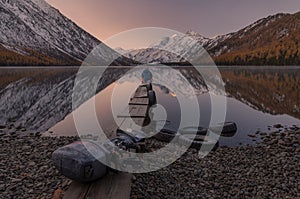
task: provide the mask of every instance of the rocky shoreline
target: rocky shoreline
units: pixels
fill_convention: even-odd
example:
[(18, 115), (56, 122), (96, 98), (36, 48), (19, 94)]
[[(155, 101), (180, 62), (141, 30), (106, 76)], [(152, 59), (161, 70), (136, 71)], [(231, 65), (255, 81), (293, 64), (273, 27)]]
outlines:
[[(234, 148), (222, 147), (212, 152), (203, 159), (199, 158), (197, 151), (192, 149), (173, 164), (159, 171), (146, 174), (135, 174), (132, 187), (131, 198), (229, 198), (300, 198), (300, 130), (290, 131), (281, 133), (273, 133), (262, 136), (262, 143), (256, 146), (242, 146)], [(163, 144), (156, 141), (151, 141), (152, 148), (156, 148)]]
[(38, 134), (34, 135), (22, 136), (16, 133), (11, 133), (7, 135), (3, 133), (0, 133), (0, 152), (0, 199), (15, 199), (19, 198), (46, 199), (58, 199), (68, 187), (71, 181), (59, 174), (52, 163), (51, 158), (52, 152), (56, 150), (59, 147), (73, 142), (78, 139), (73, 137), (65, 138), (56, 138), (42, 137)]
[[(300, 198), (300, 129), (295, 129), (284, 132), (280, 132), (262, 135), (262, 143), (255, 146), (242, 146), (234, 148), (222, 147), (211, 153), (203, 159), (199, 158), (198, 154), (196, 150), (191, 149), (175, 163), (159, 171), (145, 174), (135, 174), (133, 178), (131, 198), (258, 198)], [(15, 198), (34, 198), (57, 199), (62, 197), (64, 192), (69, 186), (71, 181), (60, 175), (53, 165), (51, 159), (51, 153), (59, 147), (73, 142), (79, 138), (74, 137), (64, 138), (58, 138), (42, 137), (38, 134), (33, 134), (26, 136), (16, 133), (5, 134), (5, 132), (0, 132), (0, 139), (1, 143), (0, 148), (0, 199)], [(149, 140), (149, 148), (157, 148), (165, 144), (155, 140)]]

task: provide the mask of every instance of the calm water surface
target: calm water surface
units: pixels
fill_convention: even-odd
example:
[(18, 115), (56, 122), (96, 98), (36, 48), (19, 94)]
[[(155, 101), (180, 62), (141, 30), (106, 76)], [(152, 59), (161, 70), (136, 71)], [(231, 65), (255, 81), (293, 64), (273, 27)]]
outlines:
[[(287, 69), (285, 70), (275, 68), (267, 69), (256, 68), (252, 69), (239, 68), (239, 69), (226, 68), (221, 70), (225, 82), (226, 80), (226, 91), (228, 91), (226, 121), (231, 121), (237, 123), (238, 127), (238, 132), (232, 137), (220, 137), (220, 145), (231, 146), (237, 146), (241, 144), (255, 144), (260, 138), (255, 139), (248, 136), (250, 134), (254, 134), (258, 131), (265, 132), (277, 131), (278, 129), (273, 128), (273, 124), (281, 124), (287, 127), (294, 125), (300, 125), (299, 114), (296, 107), (299, 106), (299, 99), (297, 94), (289, 95), (291, 87), (299, 88), (299, 82), (300, 73), (298, 68)], [(164, 107), (167, 113), (168, 125), (164, 127), (176, 130), (180, 121), (180, 109), (178, 101), (175, 95), (165, 87), (161, 86), (154, 86), (157, 96), (158, 103)], [(117, 83), (113, 83), (96, 95), (96, 110), (99, 122), (104, 130), (109, 128), (114, 121), (111, 110), (111, 102), (110, 98)], [(198, 95), (199, 106), (201, 116), (200, 121), (200, 125), (204, 127), (208, 127), (211, 118), (210, 95), (206, 93)], [(64, 135), (72, 135), (76, 134), (76, 129), (74, 125), (72, 114), (69, 114), (65, 120), (59, 123), (49, 130), (55, 134)], [(97, 126), (87, 125), (89, 132), (93, 132), (97, 131)], [(279, 97), (285, 96), (283, 100)], [(84, 109), (84, 105), (82, 105), (80, 108)]]
[[(238, 67), (220, 68), (223, 80), (226, 84), (227, 100), (227, 106), (226, 121), (232, 121), (238, 124), (238, 132), (232, 137), (220, 137), (220, 144), (228, 146), (236, 146), (240, 144), (254, 144), (255, 142), (247, 135), (254, 134), (258, 131), (274, 131), (277, 129), (271, 128), (274, 124), (281, 124), (285, 126), (300, 125), (300, 98), (299, 94), (300, 86), (300, 67), (283, 68), (271, 67), (258, 67), (252, 68)], [(71, 102), (67, 91), (62, 84), (69, 77), (76, 74), (77, 68), (0, 68), (0, 98), (2, 118), (0, 122), (12, 123), (11, 122), (26, 126), (43, 126), (54, 135), (77, 135), (73, 119), (73, 114), (69, 111)], [(130, 81), (120, 83), (111, 83), (104, 89), (95, 96), (95, 107), (97, 116), (102, 128), (105, 130), (110, 128), (114, 122), (111, 109), (111, 97), (115, 87), (119, 84), (131, 85)], [(180, 121), (180, 110), (177, 98), (172, 91), (162, 86), (154, 86), (157, 96), (157, 102), (165, 108), (167, 115), (168, 124), (167, 128), (177, 129)], [(210, 112), (210, 97), (207, 93), (197, 95), (201, 113), (200, 124), (204, 127), (208, 127), (211, 115)], [(87, 134), (97, 131), (97, 127), (89, 123), (89, 114), (86, 117)], [(84, 109), (89, 102), (88, 100), (76, 110)], [(28, 79), (25, 83), (15, 84), (22, 79)], [(72, 82), (68, 84), (72, 90)]]

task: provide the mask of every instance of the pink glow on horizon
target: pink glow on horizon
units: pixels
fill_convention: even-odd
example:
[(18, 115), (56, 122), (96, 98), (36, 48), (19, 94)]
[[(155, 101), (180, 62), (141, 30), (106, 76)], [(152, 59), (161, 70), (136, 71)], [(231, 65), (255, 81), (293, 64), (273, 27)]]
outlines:
[(113, 35), (133, 28), (146, 27), (161, 27), (173, 29), (181, 32), (185, 32), (189, 30), (194, 30), (207, 37), (212, 37), (216, 35), (224, 34), (238, 30), (261, 18), (273, 14), (285, 12), (294, 13), (300, 10), (299, 0), (255, 0), (251, 1), (229, 0), (220, 1), (202, 0), (188, 0), (184, 1), (180, 0), (83, 0), (45, 0), (50, 4), (58, 9), (65, 15), (75, 22), (81, 27), (99, 39), (104, 40)]

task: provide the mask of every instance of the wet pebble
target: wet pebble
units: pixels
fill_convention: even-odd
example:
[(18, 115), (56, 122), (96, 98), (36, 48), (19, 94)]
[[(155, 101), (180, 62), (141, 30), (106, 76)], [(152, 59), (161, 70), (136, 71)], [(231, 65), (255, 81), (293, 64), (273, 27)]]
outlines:
[[(16, 199), (20, 198), (44, 198), (51, 199), (55, 193), (55, 190), (60, 190), (65, 191), (70, 186), (71, 181), (59, 174), (52, 163), (51, 156), (53, 151), (60, 147), (73, 142), (79, 138), (43, 138), (33, 133), (32, 135), (20, 136), (18, 130), (5, 135), (0, 136), (0, 154), (1, 158), (0, 165), (0, 198), (2, 199), (12, 198)], [(60, 193), (55, 195), (64, 195)], [(22, 132), (21, 128), (20, 132)]]
[[(203, 158), (199, 158), (198, 152), (194, 150), (190, 150), (174, 163), (158, 171), (144, 174), (135, 174), (135, 179), (132, 187), (131, 198), (283, 198), (300, 198), (300, 186), (299, 182), (300, 176), (300, 170), (298, 157), (300, 153), (299, 145), (295, 145), (300, 138), (300, 132), (288, 131), (280, 133), (274, 132), (273, 134), (259, 133), (263, 141), (256, 146), (241, 146), (234, 148), (222, 147)], [(165, 144), (154, 140), (150, 140), (148, 144), (154, 151)]]
[[(287, 198), (300, 198), (300, 186), (299, 182), (300, 176), (299, 170), (300, 150), (299, 144), (300, 138), (299, 128), (297, 131), (274, 132), (270, 134), (260, 133), (255, 135), (262, 138), (262, 143), (256, 146), (241, 146), (234, 148), (222, 147), (206, 156), (200, 159), (198, 151), (191, 149), (175, 162), (167, 167), (155, 172), (143, 174), (134, 174), (132, 181), (132, 187), (131, 198), (252, 198), (280, 198), (284, 196)], [(70, 185), (71, 181), (59, 174), (52, 164), (51, 157), (52, 152), (61, 146), (68, 145), (79, 138), (48, 138), (40, 137), (41, 133), (32, 133), (31, 136), (19, 136), (17, 131), (13, 129), (13, 133), (0, 136), (1, 143), (0, 148), (1, 161), (0, 162), (0, 198), (52, 198), (54, 197), (61, 198)], [(150, 138), (147, 142), (147, 151), (154, 151), (164, 146), (166, 144)]]

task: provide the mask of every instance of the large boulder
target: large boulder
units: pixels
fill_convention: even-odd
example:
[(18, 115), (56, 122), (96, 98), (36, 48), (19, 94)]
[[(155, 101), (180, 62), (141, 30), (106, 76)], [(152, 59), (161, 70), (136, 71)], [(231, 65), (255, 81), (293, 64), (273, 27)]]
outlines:
[[(107, 167), (102, 163), (98, 160), (103, 160), (102, 162), (106, 161), (107, 156), (105, 150), (95, 143), (86, 141), (84, 142), (76, 142), (58, 149), (52, 155), (52, 159), (56, 168), (65, 176), (73, 180), (80, 182), (90, 182), (99, 179), (105, 175), (107, 171)], [(93, 155), (89, 152), (93, 150)]]

